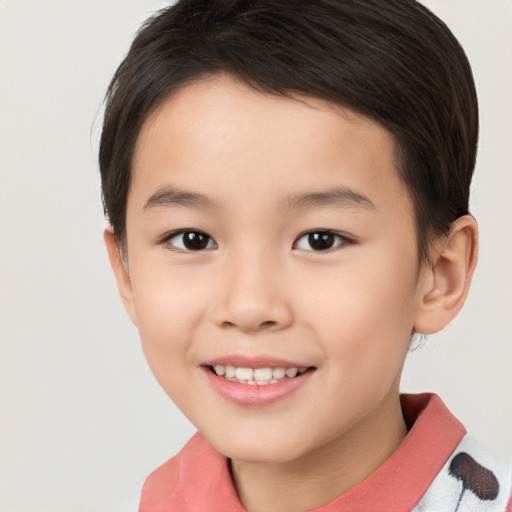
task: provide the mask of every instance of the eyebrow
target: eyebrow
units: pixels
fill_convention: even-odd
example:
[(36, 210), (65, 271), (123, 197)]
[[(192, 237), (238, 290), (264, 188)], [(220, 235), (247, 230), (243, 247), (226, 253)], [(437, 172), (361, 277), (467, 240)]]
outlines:
[[(323, 191), (300, 194), (291, 194), (283, 201), (282, 206), (290, 210), (310, 208), (318, 206), (333, 206), (360, 207), (368, 209), (376, 209), (374, 203), (366, 196), (347, 187), (340, 187)], [(147, 201), (143, 209), (145, 211), (153, 208), (178, 206), (191, 207), (196, 207), (206, 209), (220, 209), (220, 203), (206, 195), (199, 193), (182, 190), (173, 186), (166, 186), (158, 189)]]
[(358, 207), (369, 209), (376, 209), (374, 203), (366, 196), (347, 187), (338, 187), (340, 188), (329, 189), (324, 191), (301, 194), (292, 194), (284, 201), (284, 207), (288, 209), (298, 209), (309, 208), (317, 206), (335, 206)]
[(144, 211), (155, 208), (162, 207), (170, 207), (178, 205), (188, 207), (196, 207), (208, 209), (218, 209), (220, 205), (211, 198), (203, 194), (182, 190), (172, 186), (166, 186), (158, 189), (147, 201), (143, 209)]

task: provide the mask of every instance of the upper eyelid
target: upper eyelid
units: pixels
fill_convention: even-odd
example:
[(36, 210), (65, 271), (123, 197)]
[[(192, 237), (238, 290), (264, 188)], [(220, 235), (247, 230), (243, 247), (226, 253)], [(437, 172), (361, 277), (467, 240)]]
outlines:
[(319, 229), (314, 229), (308, 230), (304, 232), (297, 236), (295, 241), (296, 241), (305, 236), (314, 233), (325, 233), (330, 234), (341, 237), (343, 239), (349, 241), (353, 241), (353, 237), (350, 236), (342, 232), (330, 229), (326, 229), (318, 228)]
[(199, 233), (203, 234), (207, 236), (212, 239), (214, 238), (206, 232), (200, 229), (188, 228), (185, 229), (179, 229), (172, 231), (169, 232), (165, 234), (159, 238), (158, 243), (162, 243), (178, 235), (190, 232)]
[[(170, 238), (179, 234), (189, 232), (196, 232), (204, 234), (213, 238), (210, 234), (205, 231), (201, 229), (191, 228), (181, 228), (169, 232), (163, 235), (161, 239)], [(309, 229), (305, 231), (300, 233), (297, 237), (297, 239), (303, 236), (308, 234), (320, 232), (325, 233), (329, 233), (340, 236), (344, 238), (351, 238), (344, 233), (332, 229), (316, 228), (314, 229)]]

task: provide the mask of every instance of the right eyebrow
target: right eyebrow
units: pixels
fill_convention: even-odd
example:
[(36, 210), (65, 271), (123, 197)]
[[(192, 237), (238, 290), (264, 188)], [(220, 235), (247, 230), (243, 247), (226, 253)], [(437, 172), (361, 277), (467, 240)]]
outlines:
[(183, 190), (173, 186), (166, 186), (160, 188), (153, 194), (149, 198), (143, 208), (144, 211), (151, 209), (162, 207), (170, 207), (178, 205), (188, 207), (196, 207), (206, 209), (219, 209), (220, 207), (219, 203), (204, 194)]
[(325, 206), (357, 207), (371, 210), (376, 208), (373, 202), (366, 196), (348, 187), (339, 187), (322, 191), (300, 194), (293, 194), (287, 197), (284, 204), (287, 209), (294, 209), (309, 208)]

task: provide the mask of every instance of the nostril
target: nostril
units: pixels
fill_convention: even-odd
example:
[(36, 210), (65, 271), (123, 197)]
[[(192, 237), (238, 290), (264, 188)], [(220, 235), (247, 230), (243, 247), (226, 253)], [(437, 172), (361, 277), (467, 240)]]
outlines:
[(227, 328), (235, 327), (235, 324), (233, 322), (225, 321), (221, 324), (222, 327)]
[[(250, 330), (267, 329), (271, 329), (279, 325), (277, 322), (269, 320), (259, 323), (256, 322), (254, 325), (250, 325), (247, 321), (242, 327), (244, 329)], [(229, 321), (225, 321), (221, 323), (221, 327), (230, 329), (231, 328), (236, 328), (241, 326), (236, 323)]]

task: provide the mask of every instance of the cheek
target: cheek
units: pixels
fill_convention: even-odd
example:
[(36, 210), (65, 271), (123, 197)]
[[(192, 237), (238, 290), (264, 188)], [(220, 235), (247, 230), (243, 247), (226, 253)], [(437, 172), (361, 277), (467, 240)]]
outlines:
[[(378, 261), (366, 261), (362, 257), (357, 264), (341, 268), (324, 279), (321, 293), (322, 301), (315, 300), (320, 294), (318, 287), (304, 306), (305, 317), (311, 319), (312, 328), (317, 330), (325, 352), (333, 369), (346, 380), (366, 385), (378, 379), (393, 379), (400, 370), (408, 347), (414, 315), (415, 266), (408, 268), (394, 258)], [(315, 283), (319, 284), (318, 275)]]
[(208, 300), (205, 288), (201, 281), (186, 276), (186, 272), (175, 271), (171, 272), (165, 265), (159, 266), (153, 266), (132, 276), (132, 283), (135, 300), (140, 337), (145, 355), (153, 372), (164, 388), (169, 388), (163, 381), (177, 377), (186, 372), (191, 351), (193, 335), (202, 318)]

